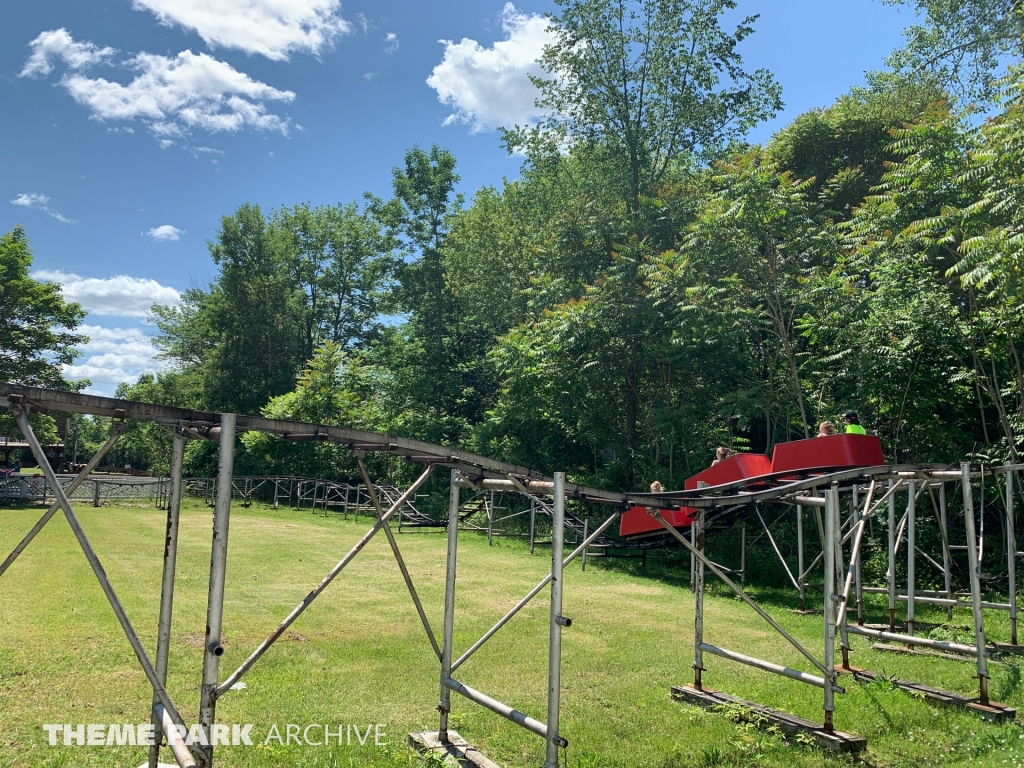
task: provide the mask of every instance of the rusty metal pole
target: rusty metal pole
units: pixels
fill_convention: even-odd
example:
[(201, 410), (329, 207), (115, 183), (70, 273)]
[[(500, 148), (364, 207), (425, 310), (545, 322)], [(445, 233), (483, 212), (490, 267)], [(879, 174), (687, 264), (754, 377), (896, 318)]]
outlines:
[(834, 660), (835, 642), (834, 594), (835, 570), (835, 536), (837, 524), (839, 501), (838, 489), (833, 487), (826, 491), (826, 506), (824, 526), (824, 598), (823, 602), (824, 634), (824, 648), (823, 665), (825, 669), (824, 704), (824, 730), (829, 733), (833, 732), (834, 689), (836, 677)]
[(545, 768), (558, 768), (560, 691), (561, 649), (562, 628), (572, 622), (561, 615), (564, 582), (563, 567), (565, 496), (565, 472), (555, 472), (554, 477), (552, 516), (551, 593), (550, 614), (547, 725)]
[(961, 468), (967, 547), (974, 626), (980, 704), (989, 704), (988, 687), (988, 674), (981, 601), (980, 580), (980, 565), (978, 555), (970, 471), (970, 464), (963, 463)]
[[(224, 413), (221, 417), (219, 444), (217, 488), (214, 517), (203, 670), (199, 724), (209, 740), (215, 718), (218, 682), (219, 660), (223, 652), (221, 637), (230, 511), (232, 497), (234, 452), (236, 431), (236, 414)], [(201, 749), (204, 759), (203, 768), (211, 768), (213, 761), (213, 747), (211, 743)]]
[(806, 610), (805, 598), (806, 590), (806, 576), (804, 568), (804, 547), (803, 524), (803, 516), (802, 505), (796, 505), (797, 519), (797, 542), (798, 576), (799, 606), (801, 611)]
[(741, 524), (741, 536), (740, 559), (740, 568), (741, 586), (745, 587), (746, 583), (746, 524), (744, 520)]
[(895, 559), (896, 537), (894, 481), (889, 480), (888, 515), (888, 537), (887, 541), (888, 553), (888, 566), (887, 579), (889, 623), (889, 632), (895, 632), (896, 594), (896, 564)]
[[(705, 578), (703, 561), (698, 560), (695, 567), (694, 590), (695, 595), (694, 620), (694, 685), (697, 690), (702, 690), (703, 654), (704, 615), (704, 596)], [(703, 554), (705, 539), (704, 523), (705, 517), (705, 508), (699, 508), (693, 524), (694, 545)]]
[(915, 598), (916, 594), (916, 512), (915, 481), (911, 479), (908, 483), (907, 532), (908, 543), (907, 550), (907, 601), (906, 612), (907, 634), (913, 637), (916, 614)]
[(440, 701), (438, 708), (440, 715), (438, 738), (441, 743), (448, 743), (448, 724), (451, 707), (450, 689), (444, 683), (451, 675), (453, 648), (457, 548), (459, 513), (459, 497), (458, 472), (453, 469), (451, 474), (449, 512), (447, 531), (447, 551), (441, 670)]
[[(176, 433), (173, 439), (170, 484), (168, 500), (163, 573), (158, 629), (158, 637), (155, 661), (155, 671), (161, 683), (166, 684), (173, 604), (177, 546), (179, 523), (185, 437)], [(157, 715), (157, 707), (161, 703), (155, 694), (153, 698), (152, 721), (155, 727), (155, 737), (149, 753), (149, 768), (157, 768), (158, 764), (159, 750), (162, 739), (163, 717)]]
[[(949, 542), (945, 481), (939, 485), (939, 510), (942, 544), (943, 542), (943, 564), (944, 586), (947, 599), (951, 600), (955, 598), (952, 585), (951, 554)], [(953, 605), (948, 605), (947, 610), (947, 620), (952, 621), (953, 617)]]
[(1015, 529), (1013, 489), (1013, 470), (1006, 470), (1006, 504), (1007, 526), (1007, 557), (1008, 579), (1008, 596), (1011, 637), (1011, 645), (1017, 645), (1017, 616), (1016, 585), (1016, 569), (1017, 547)]
[(535, 544), (535, 533), (536, 511), (536, 500), (531, 497), (530, 502), (530, 518), (529, 541), (529, 551), (531, 555), (534, 554)]

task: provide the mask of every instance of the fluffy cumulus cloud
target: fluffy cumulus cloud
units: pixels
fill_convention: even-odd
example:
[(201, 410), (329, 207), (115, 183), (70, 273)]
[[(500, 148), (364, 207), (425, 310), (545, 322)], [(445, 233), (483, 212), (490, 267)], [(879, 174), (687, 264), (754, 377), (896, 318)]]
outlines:
[(319, 53), (330, 48), (337, 37), (352, 31), (352, 25), (340, 16), (340, 0), (133, 0), (135, 10), (151, 10), (165, 25), (177, 25), (196, 32), (208, 45), (237, 49), (279, 61), (287, 60), (292, 52)]
[(138, 318), (146, 317), (152, 304), (175, 305), (180, 302), (181, 297), (178, 291), (151, 279), (121, 275), (108, 278), (89, 278), (61, 271), (38, 271), (32, 274), (35, 279), (61, 283), (63, 296), (66, 300), (80, 303), (90, 314)]
[(426, 83), (436, 91), (441, 102), (452, 107), (455, 111), (446, 119), (446, 124), (458, 122), (470, 124), (472, 132), (528, 123), (542, 114), (533, 103), (539, 93), (528, 77), (543, 74), (537, 62), (549, 37), (547, 20), (542, 15), (521, 13), (510, 3), (506, 3), (502, 13), (502, 24), (505, 38), (486, 48), (474, 40), (465, 38), (458, 42), (443, 39), (444, 53), (442, 61), (433, 70)]
[(151, 238), (157, 241), (177, 241), (185, 231), (169, 224), (165, 224), (151, 229), (146, 232)]
[(80, 65), (68, 52), (75, 46), (92, 46), (92, 43), (75, 43), (68, 34), (65, 47), (46, 46), (46, 32), (30, 44), (33, 51), (20, 76), (42, 76), (52, 72), (54, 60), (61, 59), (68, 67), (60, 81), (62, 87), (98, 121), (140, 121), (147, 125), (164, 147), (186, 137), (194, 128), (210, 132), (233, 132), (248, 128), (288, 133), (289, 120), (267, 110), (267, 102), (291, 102), (296, 94), (263, 83), (206, 54), (183, 51), (175, 56), (140, 53), (122, 62), (122, 66), (135, 74), (127, 84), (85, 74), (83, 69), (99, 60), (94, 56)]
[(90, 42), (76, 42), (65, 28), (41, 32), (29, 45), (32, 51), (19, 76), (24, 77), (45, 77), (53, 71), (55, 60), (60, 59), (73, 71), (108, 61), (116, 53), (116, 49), (108, 47), (99, 48)]
[(39, 193), (20, 193), (9, 202), (14, 205), (41, 210), (61, 222), (67, 224), (78, 223), (74, 220), (66, 217), (59, 212), (49, 207), (49, 196)]
[(157, 351), (152, 342), (152, 338), (137, 328), (107, 328), (94, 325), (82, 325), (78, 330), (90, 339), (88, 343), (78, 347), (83, 354), (72, 365), (63, 366), (64, 375), (71, 379), (89, 379), (93, 382), (94, 390), (102, 394), (111, 394), (116, 385), (125, 382), (134, 382), (141, 373), (161, 371), (167, 364), (156, 358)]

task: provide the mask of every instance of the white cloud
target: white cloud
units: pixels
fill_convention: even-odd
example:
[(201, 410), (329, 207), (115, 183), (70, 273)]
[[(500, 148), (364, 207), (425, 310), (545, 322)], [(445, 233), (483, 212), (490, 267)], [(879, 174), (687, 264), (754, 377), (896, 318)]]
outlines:
[(400, 41), (397, 33), (390, 32), (385, 35), (384, 41), (388, 44), (385, 49), (385, 53), (392, 54), (397, 51), (400, 45)]
[(169, 224), (165, 224), (151, 229), (146, 232), (149, 236), (158, 241), (177, 241), (185, 231)]
[[(132, 121), (137, 119), (148, 125), (163, 149), (185, 137), (192, 129), (233, 132), (246, 128), (276, 131), (288, 135), (289, 120), (268, 112), (265, 103), (272, 101), (288, 103), (295, 98), (294, 92), (277, 89), (259, 81), (206, 54), (183, 51), (173, 57), (140, 52), (123, 63), (138, 74), (129, 83), (123, 84), (100, 77), (90, 77), (71, 66), (59, 82), (77, 102), (88, 109), (92, 118), (101, 121)], [(76, 43), (68, 37), (71, 45), (92, 47), (92, 43)]]
[(454, 108), (454, 112), (446, 119), (445, 124), (460, 122), (470, 124), (473, 132), (527, 123), (543, 114), (534, 103), (539, 93), (528, 77), (543, 74), (537, 62), (549, 40), (548, 21), (542, 15), (521, 13), (510, 3), (506, 3), (502, 12), (502, 23), (505, 39), (494, 43), (490, 48), (484, 48), (475, 40), (464, 38), (458, 43), (442, 39), (445, 49), (442, 62), (436, 66), (426, 83), (435, 89), (441, 102)]
[(155, 14), (163, 24), (170, 26), (176, 24), (198, 33), (208, 45), (239, 49), (251, 54), (256, 53), (277, 61), (287, 60), (292, 52), (319, 53), (330, 48), (337, 37), (352, 31), (352, 24), (339, 16), (340, 0), (133, 0), (135, 10), (148, 10)]
[(38, 280), (60, 282), (65, 300), (79, 302), (90, 314), (140, 318), (146, 316), (153, 304), (177, 305), (181, 298), (178, 291), (151, 279), (120, 275), (104, 279), (82, 277), (76, 274), (58, 271), (37, 271), (31, 276)]
[(48, 206), (49, 198), (47, 195), (39, 193), (21, 193), (11, 200), (10, 204), (41, 210), (45, 212), (62, 223), (77, 223), (75, 220), (67, 218), (57, 211), (53, 210)]
[(158, 351), (153, 345), (152, 338), (137, 328), (108, 328), (92, 325), (83, 325), (77, 330), (90, 338), (89, 343), (78, 346), (83, 354), (74, 364), (63, 366), (64, 376), (73, 379), (88, 378), (101, 387), (100, 391), (111, 390), (118, 384), (124, 382), (134, 382), (141, 373), (156, 372), (168, 368), (167, 363), (156, 358)]
[(65, 28), (41, 32), (29, 45), (32, 51), (18, 77), (44, 77), (50, 74), (54, 68), (53, 59), (61, 59), (72, 71), (107, 61), (116, 53), (116, 49), (108, 47), (100, 48), (89, 42), (76, 42)]

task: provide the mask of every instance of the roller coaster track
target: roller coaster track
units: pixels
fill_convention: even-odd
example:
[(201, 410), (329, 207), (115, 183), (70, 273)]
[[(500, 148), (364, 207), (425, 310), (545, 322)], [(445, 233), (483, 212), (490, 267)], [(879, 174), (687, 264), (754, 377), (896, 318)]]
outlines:
[[(737, 512), (742, 507), (773, 502), (796, 502), (797, 497), (837, 483), (841, 486), (919, 475), (959, 471), (958, 466), (934, 464), (911, 464), (878, 466), (837, 470), (827, 467), (759, 476), (726, 484), (693, 490), (658, 493), (623, 493), (566, 482), (567, 499), (624, 507), (637, 505), (655, 508), (694, 507), (712, 510), (709, 521)], [(459, 449), (402, 437), (329, 425), (238, 415), (235, 426), (239, 432), (255, 431), (277, 435), (285, 440), (299, 442), (324, 441), (342, 445), (354, 451), (383, 453), (402, 457), (411, 462), (453, 467), (469, 481), (506, 480), (532, 491), (545, 488), (553, 479), (537, 471)], [(0, 407), (6, 407), (9, 396), (19, 396), (36, 412), (78, 413), (155, 422), (197, 439), (218, 440), (221, 420), (221, 413), (185, 409), (77, 393), (0, 383)], [(581, 520), (567, 517), (567, 524), (583, 529)], [(605, 536), (601, 543), (610, 546), (618, 539)], [(420, 525), (427, 525), (429, 518), (421, 513)], [(631, 542), (630, 546), (642, 547), (642, 542)]]

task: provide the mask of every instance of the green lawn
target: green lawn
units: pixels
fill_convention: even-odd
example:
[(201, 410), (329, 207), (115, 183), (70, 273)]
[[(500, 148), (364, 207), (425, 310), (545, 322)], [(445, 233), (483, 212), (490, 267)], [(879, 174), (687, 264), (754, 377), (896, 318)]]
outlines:
[[(668, 687), (692, 680), (692, 597), (672, 574), (646, 576), (589, 564), (586, 574), (575, 563), (568, 571), (564, 611), (574, 622), (564, 634), (562, 733), (569, 739), (568, 766), (812, 766), (845, 764), (848, 760), (733, 722), (727, 712), (712, 713), (671, 701)], [(406, 732), (437, 728), (438, 667), (383, 536), (379, 535), (246, 677), (247, 689), (225, 694), (218, 707), (219, 722), (255, 724), (254, 741), (260, 745), (272, 725), (320, 723), (385, 724), (389, 747), (221, 747), (218, 766), (306, 766), (416, 765), (419, 761), (405, 748)], [(140, 723), (148, 720), (148, 685), (65, 521), (59, 515), (2, 579), (0, 591), (0, 766), (137, 766), (146, 759), (143, 747), (49, 747), (41, 727), (45, 723)], [(222, 680), (362, 535), (368, 525), (285, 510), (235, 507), (231, 523)], [(859, 685), (848, 681), (848, 694), (837, 697), (836, 726), (868, 738), (867, 764), (879, 766), (1024, 765), (1024, 730), (1014, 723), (995, 727), (970, 714), (939, 709), (883, 684)], [(155, 647), (164, 515), (149, 507), (80, 507), (80, 518), (147, 648)], [(542, 548), (531, 558), (520, 543), (498, 540), (490, 549), (482, 535), (461, 534), (455, 652), (466, 648), (545, 574), (549, 558)], [(547, 603), (543, 593), (456, 674), (466, 683), (543, 720), (547, 658)], [(196, 716), (209, 563), (211, 511), (198, 502), (183, 508), (169, 691), (190, 723)], [(739, 601), (717, 588), (707, 602), (707, 641), (807, 670), (800, 656)], [(820, 721), (819, 690), (708, 656), (704, 684)], [(543, 741), (454, 694), (456, 729), (488, 755), (506, 766), (539, 766), (543, 761)], [(854, 638), (854, 664), (953, 690), (972, 691), (972, 664), (938, 659), (879, 654), (864, 639)], [(434, 533), (397, 537), (436, 631), (441, 632), (445, 538)], [(794, 615), (788, 593), (760, 594), (773, 616), (810, 647), (820, 648), (820, 618)], [(0, 550), (6, 554), (40, 514), (40, 508), (0, 508)], [(992, 664), (992, 697), (1024, 709), (1017, 665)], [(1006, 616), (994, 613), (991, 628), (995, 639), (1006, 639)], [(939, 617), (919, 610), (919, 621)]]

